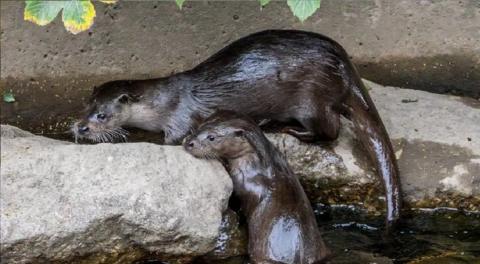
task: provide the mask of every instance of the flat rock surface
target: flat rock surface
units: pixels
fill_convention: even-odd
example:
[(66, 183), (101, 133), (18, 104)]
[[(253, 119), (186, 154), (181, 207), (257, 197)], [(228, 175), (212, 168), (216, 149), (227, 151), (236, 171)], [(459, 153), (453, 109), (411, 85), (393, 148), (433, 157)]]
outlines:
[(202, 255), (214, 249), (222, 218), (232, 189), (231, 182), (226, 172), (219, 163), (195, 159), (178, 147), (161, 146), (148, 143), (118, 144), (78, 145), (37, 136), (10, 126), (2, 125), (1, 150), (1, 225), (2, 263), (33, 263), (57, 261), (61, 260), (70, 263), (84, 261), (91, 263), (130, 263), (153, 251), (158, 256), (179, 258), (186, 256)]

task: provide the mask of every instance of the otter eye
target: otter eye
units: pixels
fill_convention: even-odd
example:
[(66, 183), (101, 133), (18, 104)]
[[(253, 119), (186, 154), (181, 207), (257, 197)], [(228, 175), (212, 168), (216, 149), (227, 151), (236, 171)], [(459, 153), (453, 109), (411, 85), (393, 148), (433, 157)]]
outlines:
[(215, 139), (215, 137), (211, 135), (208, 135), (207, 138), (209, 141), (214, 141)]
[(127, 94), (123, 94), (119, 96), (117, 100), (121, 103), (128, 103), (130, 99), (130, 98)]
[(106, 115), (102, 113), (100, 113), (96, 115), (96, 118), (101, 121), (103, 121), (106, 117)]

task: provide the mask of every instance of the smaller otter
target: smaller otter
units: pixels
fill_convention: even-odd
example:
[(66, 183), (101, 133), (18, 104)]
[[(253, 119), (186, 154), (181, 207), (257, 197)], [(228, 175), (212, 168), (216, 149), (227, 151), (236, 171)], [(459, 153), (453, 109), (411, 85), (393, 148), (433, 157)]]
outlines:
[(329, 253), (321, 237), (312, 208), (300, 183), (283, 156), (268, 140), (254, 121), (233, 112), (225, 111), (217, 111), (202, 124), (194, 134), (185, 139), (184, 148), (195, 157), (207, 159), (217, 159), (224, 162), (232, 178), (235, 193), (240, 200), (242, 210), (247, 218), (249, 238), (248, 252), (252, 263), (269, 263), (304, 264), (323, 263)]

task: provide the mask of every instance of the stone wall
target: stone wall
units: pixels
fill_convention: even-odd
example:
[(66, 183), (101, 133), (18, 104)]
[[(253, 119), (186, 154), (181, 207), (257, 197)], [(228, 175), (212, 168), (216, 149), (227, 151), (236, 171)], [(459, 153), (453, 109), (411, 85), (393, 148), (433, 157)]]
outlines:
[[(363, 77), (382, 84), (440, 92), (452, 92), (478, 97), (480, 92), (480, 2), (476, 0), (424, 0), (418, 1), (402, 0), (324, 0), (319, 12), (302, 24), (292, 14), (284, 1), (273, 1), (261, 10), (257, 1), (188, 1), (180, 11), (172, 1), (122, 1), (112, 6), (95, 3), (97, 14), (94, 25), (89, 31), (74, 35), (65, 31), (59, 16), (52, 24), (42, 27), (23, 20), (24, 1), (1, 1), (1, 90), (12, 90), (17, 98), (18, 104), (2, 104), (2, 121), (35, 131), (45, 130), (52, 126), (60, 126), (59, 120), (64, 121), (80, 108), (83, 98), (90, 93), (93, 85), (112, 79), (145, 78), (156, 76), (163, 76), (191, 68), (229, 43), (241, 37), (257, 31), (268, 29), (302, 29), (326, 34), (340, 42), (352, 56)], [(42, 123), (31, 117), (39, 108), (44, 116)]]

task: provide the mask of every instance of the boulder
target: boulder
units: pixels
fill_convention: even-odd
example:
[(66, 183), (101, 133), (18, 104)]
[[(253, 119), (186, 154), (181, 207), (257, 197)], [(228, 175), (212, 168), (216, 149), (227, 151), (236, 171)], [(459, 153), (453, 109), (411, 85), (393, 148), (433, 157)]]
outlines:
[(183, 151), (181, 147), (163, 146), (148, 143), (79, 145), (37, 136), (11, 126), (1, 125), (1, 237), (2, 263), (132, 263), (153, 254), (156, 259), (186, 260), (211, 251), (215, 248), (223, 213), (226, 209), (232, 189), (231, 181), (223, 167), (218, 163), (196, 159)]

